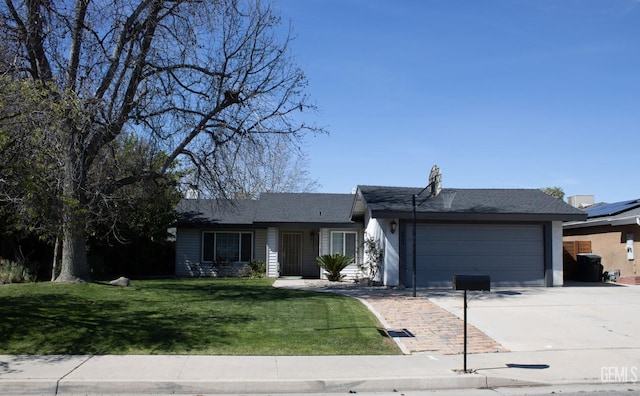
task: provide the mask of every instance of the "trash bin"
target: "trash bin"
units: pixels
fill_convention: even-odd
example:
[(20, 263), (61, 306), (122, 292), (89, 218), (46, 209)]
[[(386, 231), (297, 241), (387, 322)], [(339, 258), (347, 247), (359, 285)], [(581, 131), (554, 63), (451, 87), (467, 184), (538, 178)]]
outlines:
[(578, 274), (578, 280), (585, 282), (601, 282), (603, 278), (603, 267), (601, 263), (601, 257), (597, 255), (593, 254), (577, 254)]

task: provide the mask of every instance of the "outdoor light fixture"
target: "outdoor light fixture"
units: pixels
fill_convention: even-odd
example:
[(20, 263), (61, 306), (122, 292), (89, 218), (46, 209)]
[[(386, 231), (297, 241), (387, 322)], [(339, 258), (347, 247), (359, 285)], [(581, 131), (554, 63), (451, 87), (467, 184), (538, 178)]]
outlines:
[(394, 220), (392, 220), (390, 224), (390, 230), (392, 234), (396, 232), (397, 226), (397, 222)]

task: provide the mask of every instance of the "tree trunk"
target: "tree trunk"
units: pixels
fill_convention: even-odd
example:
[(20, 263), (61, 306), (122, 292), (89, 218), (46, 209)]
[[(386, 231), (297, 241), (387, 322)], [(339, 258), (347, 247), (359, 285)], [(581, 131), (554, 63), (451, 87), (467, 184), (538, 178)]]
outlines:
[(67, 142), (68, 150), (66, 156), (64, 168), (63, 199), (63, 230), (61, 270), (56, 282), (74, 283), (90, 281), (87, 258), (86, 239), (85, 229), (87, 220), (86, 211), (86, 200), (83, 192), (85, 185), (84, 161), (74, 147), (78, 145), (77, 141), (81, 139), (79, 133), (70, 133)]
[(88, 267), (85, 234), (83, 230), (68, 223), (65, 218), (65, 223), (63, 227), (63, 243), (62, 254), (61, 271), (56, 280), (57, 282), (74, 283), (80, 283), (90, 281)]
[(60, 241), (59, 237), (56, 237), (55, 239), (53, 257), (52, 267), (51, 282), (55, 281), (55, 277), (57, 270), (58, 254)]

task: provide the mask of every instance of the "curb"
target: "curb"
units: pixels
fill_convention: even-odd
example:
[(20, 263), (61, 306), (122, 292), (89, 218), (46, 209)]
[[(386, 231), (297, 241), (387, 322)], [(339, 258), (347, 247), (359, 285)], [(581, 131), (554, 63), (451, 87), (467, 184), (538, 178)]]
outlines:
[(52, 379), (9, 379), (7, 380), (0, 380), (0, 395), (56, 395), (58, 386), (58, 380)]
[(92, 380), (61, 380), (51, 393), (51, 387), (35, 389), (32, 382), (22, 382), (23, 388), (14, 386), (7, 390), (0, 381), (0, 393), (18, 392), (23, 393), (47, 393), (60, 395), (71, 394), (223, 394), (246, 394), (275, 393), (281, 394), (294, 393), (333, 393), (355, 391), (367, 392), (429, 390), (474, 389), (485, 389), (499, 387), (541, 386), (546, 384), (496, 377), (487, 377), (476, 374), (462, 374), (458, 376), (412, 378), (390, 378), (335, 380), (309, 379), (294, 380), (240, 381), (216, 381), (200, 380), (178, 381), (124, 381), (114, 380), (110, 381)]

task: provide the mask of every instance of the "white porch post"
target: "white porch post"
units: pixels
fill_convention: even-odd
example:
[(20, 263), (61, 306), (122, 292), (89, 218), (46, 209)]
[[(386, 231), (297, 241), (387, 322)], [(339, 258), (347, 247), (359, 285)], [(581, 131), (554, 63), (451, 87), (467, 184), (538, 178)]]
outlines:
[(278, 253), (279, 249), (278, 242), (278, 229), (275, 227), (271, 227), (267, 229), (267, 247), (266, 245), (267, 276), (270, 278), (277, 278), (279, 275), (279, 260)]
[[(320, 236), (319, 245), (319, 249), (318, 256), (320, 256), (331, 253), (330, 242), (330, 230), (326, 228), (321, 228), (319, 231), (319, 238)], [(318, 271), (320, 279), (326, 279), (326, 277), (323, 273), (322, 269), (318, 266)]]

